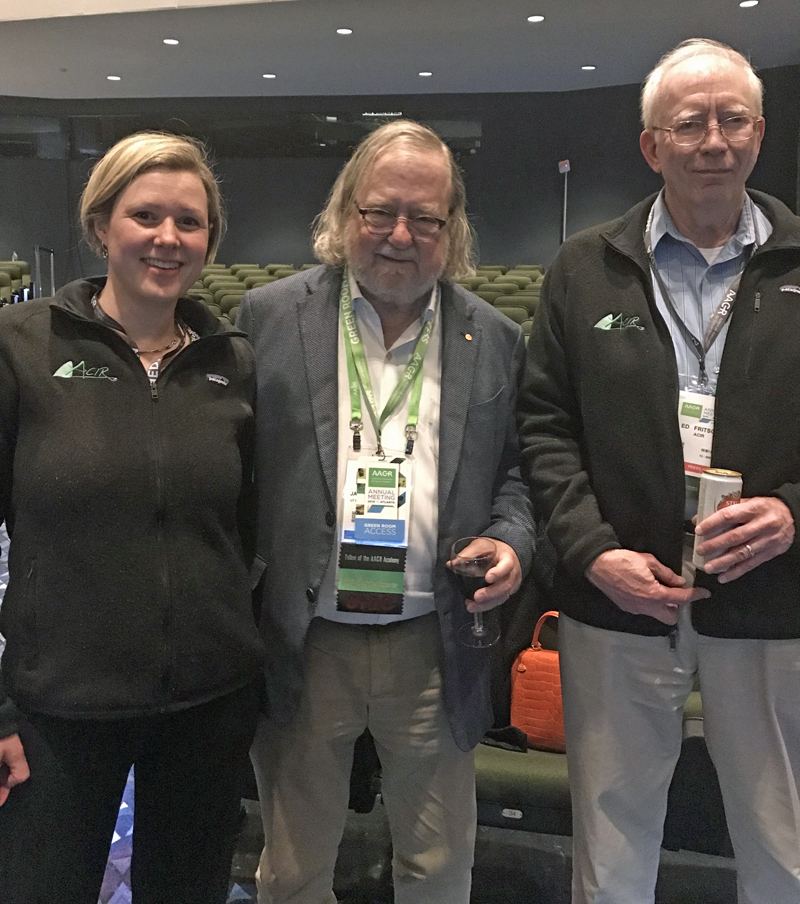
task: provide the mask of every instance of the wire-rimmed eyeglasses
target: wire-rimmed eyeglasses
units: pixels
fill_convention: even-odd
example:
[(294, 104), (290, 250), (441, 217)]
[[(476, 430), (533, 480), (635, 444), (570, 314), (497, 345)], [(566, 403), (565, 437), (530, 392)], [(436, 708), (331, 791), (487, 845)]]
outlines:
[(653, 127), (654, 129), (667, 132), (674, 144), (685, 147), (700, 144), (706, 137), (711, 129), (718, 128), (723, 137), (730, 143), (744, 142), (752, 138), (762, 117), (753, 117), (745, 115), (736, 115), (728, 117), (716, 123), (710, 124), (701, 120), (682, 120), (677, 122), (671, 127)]
[(434, 238), (439, 234), (446, 224), (448, 220), (428, 215), (423, 215), (412, 217), (400, 216), (380, 208), (365, 208), (357, 207), (370, 233), (377, 236), (385, 236), (391, 234), (394, 230), (398, 221), (403, 219), (409, 232), (414, 236), (420, 238)]

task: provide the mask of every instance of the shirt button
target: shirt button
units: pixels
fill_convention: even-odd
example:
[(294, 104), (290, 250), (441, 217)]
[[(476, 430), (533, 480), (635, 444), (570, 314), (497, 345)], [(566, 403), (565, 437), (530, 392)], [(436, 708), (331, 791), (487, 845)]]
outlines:
[(392, 353), (390, 352), (389, 351), (386, 355), (386, 360), (387, 362), (391, 362), (392, 360)]
[(325, 516), (326, 525), (330, 527), (334, 525), (335, 521), (335, 517), (332, 512), (328, 511)]
[(316, 595), (314, 588), (309, 588), (306, 590), (306, 594), (308, 601), (313, 603), (315, 601)]

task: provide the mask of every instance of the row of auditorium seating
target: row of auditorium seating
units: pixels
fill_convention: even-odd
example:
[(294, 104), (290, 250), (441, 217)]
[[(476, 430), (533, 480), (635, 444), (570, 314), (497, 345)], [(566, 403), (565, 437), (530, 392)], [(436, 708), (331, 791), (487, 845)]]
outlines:
[[(475, 275), (458, 281), (460, 285), (492, 304), (521, 326), (527, 338), (538, 304), (545, 267), (538, 264), (520, 264), (512, 268), (502, 265), (482, 265), (476, 268)], [(236, 263), (231, 265), (211, 264), (202, 269), (200, 278), (189, 291), (191, 295), (199, 298), (219, 317), (235, 324), (241, 298), (248, 289), (259, 287), (317, 265), (305, 263), (296, 269), (293, 265), (272, 263), (262, 267), (255, 263)]]
[(276, 280), (315, 266), (314, 264), (304, 264), (299, 269), (290, 264), (268, 264), (263, 267), (256, 263), (236, 263), (229, 266), (222, 264), (210, 264), (203, 268), (200, 278), (189, 291), (189, 294), (204, 301), (211, 311), (223, 319), (235, 323), (241, 298), (247, 290), (268, 284)]
[(29, 295), (32, 284), (30, 266), (27, 262), (19, 260), (0, 261), (0, 306), (16, 301), (21, 301)]

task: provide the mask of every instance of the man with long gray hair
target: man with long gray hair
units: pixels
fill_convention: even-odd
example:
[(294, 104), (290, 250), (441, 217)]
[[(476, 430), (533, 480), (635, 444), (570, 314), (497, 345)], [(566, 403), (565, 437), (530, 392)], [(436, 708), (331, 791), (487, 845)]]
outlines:
[[(564, 244), (546, 279), (533, 333), (520, 415), (523, 467), (561, 562), (556, 577), (566, 738), (574, 820), (573, 904), (646, 904), (653, 901), (669, 784), (680, 750), (683, 706), (697, 678), (701, 684), (706, 742), (717, 769), (738, 870), (739, 904), (796, 904), (800, 899), (800, 564), (795, 526), (800, 513), (800, 342), (800, 221), (777, 199), (745, 188), (764, 137), (761, 82), (744, 56), (715, 41), (694, 38), (665, 56), (643, 84), (641, 148), (646, 161), (664, 179), (664, 189), (616, 220), (578, 234)], [(697, 553), (706, 560), (695, 572), (691, 560), (699, 475), (705, 467), (738, 471), (743, 477), (743, 499), (716, 512), (697, 525)]]
[[(381, 126), (364, 140), (341, 172), (315, 228), (315, 252), (324, 265), (252, 291), (243, 298), (238, 322), (254, 343), (258, 376), (257, 459), (261, 626), (272, 664), (267, 678), (270, 719), (262, 724), (252, 752), (262, 805), (266, 842), (259, 873), (260, 904), (334, 904), (333, 873), (348, 806), (350, 772), (356, 738), (369, 728), (382, 764), (382, 797), (392, 832), (394, 892), (397, 904), (468, 904), (476, 824), (473, 749), (492, 721), (489, 687), (489, 650), (469, 648), (456, 638), (477, 611), (495, 608), (517, 589), (532, 560), (532, 508), (519, 474), (514, 408), (525, 359), (520, 327), (450, 280), (469, 271), (473, 252), (463, 181), (449, 149), (430, 129), (404, 120)], [(491, 568), (467, 605), (446, 566), (456, 539), (480, 536), (495, 543)]]

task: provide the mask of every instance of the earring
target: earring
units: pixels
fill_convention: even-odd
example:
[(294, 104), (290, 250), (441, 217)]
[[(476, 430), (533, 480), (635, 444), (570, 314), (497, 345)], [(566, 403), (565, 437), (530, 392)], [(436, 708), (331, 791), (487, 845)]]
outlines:
[(101, 254), (103, 259), (107, 260), (108, 258), (108, 250), (105, 244), (101, 243)]

